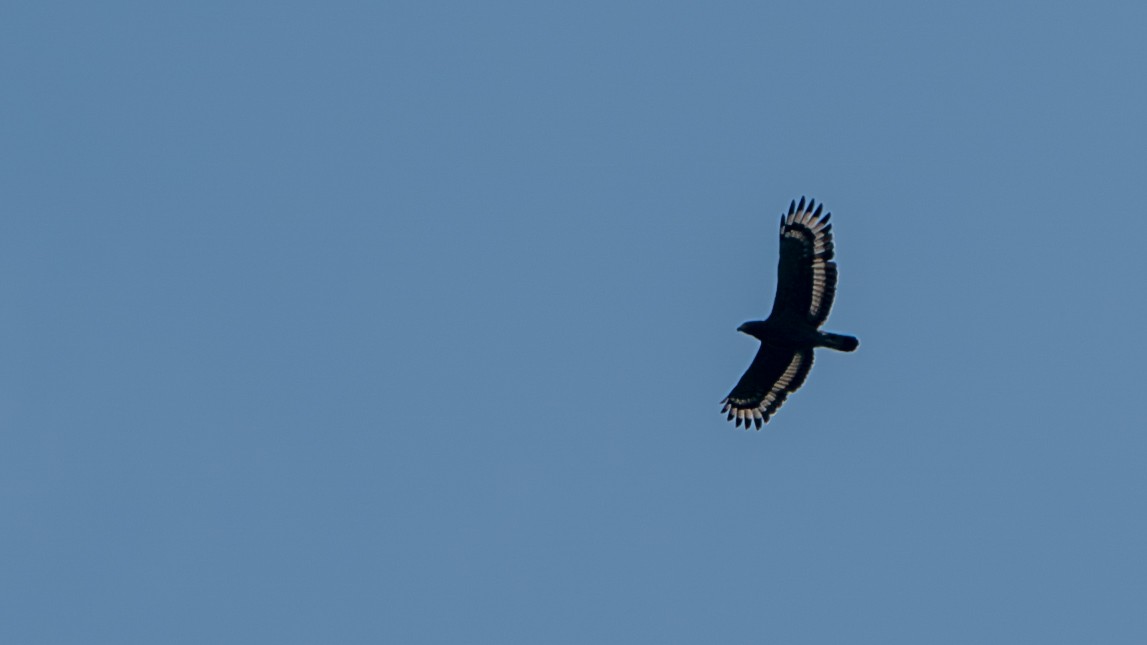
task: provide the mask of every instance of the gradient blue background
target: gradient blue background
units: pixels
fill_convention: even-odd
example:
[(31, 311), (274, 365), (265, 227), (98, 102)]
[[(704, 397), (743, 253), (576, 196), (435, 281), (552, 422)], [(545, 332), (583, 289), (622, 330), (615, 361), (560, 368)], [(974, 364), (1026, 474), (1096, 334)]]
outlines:
[[(0, 642), (22, 643), (1147, 643), (1147, 417), (1144, 413), (1147, 96), (1143, 3), (310, 3), (11, 2), (0, 14)], [(803, 193), (833, 210), (842, 283), (828, 328), (861, 337), (857, 354), (820, 353), (810, 379), (761, 433), (733, 429), (717, 405), (751, 359), (756, 343), (734, 328), (766, 314), (774, 291), (777, 216)]]

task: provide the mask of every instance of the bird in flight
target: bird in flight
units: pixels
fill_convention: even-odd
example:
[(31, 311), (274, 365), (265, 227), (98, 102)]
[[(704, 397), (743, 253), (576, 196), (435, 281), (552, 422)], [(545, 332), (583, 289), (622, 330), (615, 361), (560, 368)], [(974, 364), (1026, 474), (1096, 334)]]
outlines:
[(771, 313), (766, 320), (745, 322), (737, 330), (759, 339), (761, 345), (750, 366), (722, 403), (728, 420), (734, 420), (738, 427), (743, 423), (747, 430), (752, 423), (758, 429), (769, 420), (789, 395), (803, 384), (813, 363), (813, 348), (823, 347), (846, 352), (854, 351), (860, 343), (856, 337), (817, 330), (827, 318), (835, 296), (837, 273), (829, 213), (822, 214), (823, 206), (802, 197), (799, 203), (791, 202), (788, 213), (781, 216), (777, 291)]

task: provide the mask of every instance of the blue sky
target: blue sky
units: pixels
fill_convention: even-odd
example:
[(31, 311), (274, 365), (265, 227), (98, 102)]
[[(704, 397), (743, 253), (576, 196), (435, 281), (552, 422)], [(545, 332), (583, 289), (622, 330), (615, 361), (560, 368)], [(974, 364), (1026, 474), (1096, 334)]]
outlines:
[[(433, 3), (148, 3), (7, 2), (0, 16), (0, 581), (0, 641), (16, 643), (1142, 643), (1147, 637), (1147, 552), (1143, 260), (1147, 92), (1141, 3)], [(860, 337), (856, 354), (820, 353), (809, 380), (760, 434), (732, 428), (718, 408), (756, 349), (735, 327), (766, 314), (774, 291), (778, 214), (802, 194), (833, 210), (841, 283), (828, 328)]]

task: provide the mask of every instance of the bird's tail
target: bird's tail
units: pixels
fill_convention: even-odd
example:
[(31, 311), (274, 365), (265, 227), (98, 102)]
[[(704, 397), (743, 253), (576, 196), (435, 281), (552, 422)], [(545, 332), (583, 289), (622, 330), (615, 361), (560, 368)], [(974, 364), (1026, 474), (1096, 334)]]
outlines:
[(854, 337), (846, 335), (826, 332), (822, 332), (819, 339), (821, 346), (827, 347), (838, 351), (849, 352), (856, 350), (859, 345), (858, 339)]

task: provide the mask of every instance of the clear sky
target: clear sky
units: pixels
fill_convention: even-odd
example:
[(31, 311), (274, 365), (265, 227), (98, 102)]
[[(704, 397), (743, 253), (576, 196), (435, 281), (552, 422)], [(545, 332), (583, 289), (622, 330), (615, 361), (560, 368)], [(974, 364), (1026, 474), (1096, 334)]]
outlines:
[[(12, 2), (0, 12), (0, 642), (40, 643), (1106, 643), (1147, 643), (1147, 416), (1144, 412), (1147, 143), (1144, 3), (218, 2)], [(860, 337), (858, 353), (820, 352), (809, 379), (761, 433), (733, 429), (718, 409), (757, 348), (736, 326), (765, 316), (773, 299), (779, 213), (804, 194), (833, 211), (841, 284), (828, 328)]]

